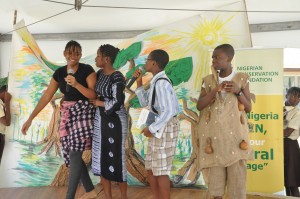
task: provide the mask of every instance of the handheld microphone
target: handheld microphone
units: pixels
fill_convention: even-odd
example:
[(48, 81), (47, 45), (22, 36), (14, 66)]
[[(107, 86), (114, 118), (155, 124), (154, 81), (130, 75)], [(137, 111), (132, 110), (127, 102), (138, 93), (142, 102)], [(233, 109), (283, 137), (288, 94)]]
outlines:
[[(132, 77), (130, 81), (129, 82), (126, 87), (129, 89), (130, 89), (130, 88), (136, 80), (138, 78), (136, 77)], [(144, 72), (145, 71), (143, 66), (141, 66), (137, 68), (140, 69), (142, 72), (143, 74)]]
[[(74, 72), (72, 68), (70, 68), (69, 70), (68, 68), (67, 74), (69, 75), (73, 75), (73, 71)], [(70, 87), (72, 87), (68, 84), (66, 84), (66, 92), (69, 92), (70, 91)]]

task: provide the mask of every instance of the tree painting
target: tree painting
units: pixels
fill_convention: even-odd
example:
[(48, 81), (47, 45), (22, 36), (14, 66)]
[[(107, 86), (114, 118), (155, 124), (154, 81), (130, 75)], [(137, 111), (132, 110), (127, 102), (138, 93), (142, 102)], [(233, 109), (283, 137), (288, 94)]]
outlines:
[[(139, 67), (144, 66), (144, 60), (153, 49), (163, 49), (167, 51), (170, 57), (170, 61), (165, 70), (168, 77), (172, 80), (175, 91), (180, 103), (181, 111), (178, 117), (182, 126), (178, 141), (171, 179), (174, 186), (195, 186), (200, 176), (197, 153), (199, 145), (199, 119), (201, 114), (195, 110), (195, 102), (201, 88), (202, 77), (209, 72), (209, 49), (213, 49), (216, 45), (226, 42), (231, 42), (236, 47), (242, 46), (251, 47), (247, 23), (244, 25), (246, 18), (244, 13), (235, 14), (227, 13), (218, 14), (204, 13), (194, 17), (146, 32), (134, 38), (121, 42), (118, 46), (121, 50), (116, 59), (114, 67), (122, 72), (128, 80), (132, 77), (132, 73)], [(19, 29), (16, 27), (17, 33), (14, 37), (15, 57), (11, 62), (13, 67), (9, 77), (9, 88), (13, 95), (12, 109), (14, 124), (9, 128), (11, 144), (19, 148), (20, 159), (16, 162), (16, 166), (7, 171), (7, 177), (12, 170), (18, 172), (11, 186), (62, 186), (67, 184), (68, 169), (64, 165), (60, 156), (61, 146), (59, 141), (58, 128), (60, 116), (59, 111), (59, 99), (63, 96), (58, 92), (52, 100), (36, 118), (30, 128), (27, 137), (21, 134), (20, 129), (42, 94), (54, 71), (61, 66), (48, 60), (26, 28)], [(129, 184), (141, 184), (148, 185), (147, 176), (144, 163), (144, 156), (147, 143), (147, 139), (140, 135), (140, 130), (135, 127), (141, 106), (134, 92), (135, 85), (130, 89), (126, 89), (126, 100), (125, 104), (129, 117), (128, 122), (129, 126), (126, 144), (127, 168), (130, 175)], [(144, 73), (143, 80), (145, 89), (150, 88), (151, 74)], [(93, 65), (95, 54), (81, 59), (82, 62)], [(90, 150), (84, 154), (86, 164), (90, 162)], [(38, 164), (43, 164), (43, 172), (35, 173)], [(240, 3), (229, 5), (235, 8), (244, 8)], [(0, 175), (6, 177), (5, 173), (0, 168)], [(235, 28), (238, 24), (238, 31), (232, 32)], [(134, 60), (136, 67), (132, 64)]]

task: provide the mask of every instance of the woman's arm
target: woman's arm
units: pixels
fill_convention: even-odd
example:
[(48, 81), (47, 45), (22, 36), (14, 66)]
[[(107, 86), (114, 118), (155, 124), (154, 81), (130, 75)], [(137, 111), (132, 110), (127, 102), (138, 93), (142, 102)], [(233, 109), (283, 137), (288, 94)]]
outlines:
[(78, 90), (80, 92), (86, 97), (89, 99), (96, 99), (96, 95), (95, 88), (97, 77), (95, 72), (92, 72), (86, 79), (88, 86), (88, 88), (87, 88), (80, 84), (76, 81), (75, 77), (71, 76), (73, 77), (75, 82), (70, 86), (72, 86)]
[(115, 111), (120, 109), (120, 108), (124, 103), (125, 98), (124, 94), (125, 84), (125, 79), (123, 75), (119, 73), (115, 73), (112, 77), (112, 84), (111, 88), (112, 90), (112, 94), (113, 98), (109, 100), (105, 100), (105, 102), (98, 99), (92, 100), (89, 101), (95, 106), (104, 107), (106, 112), (108, 115)]
[(35, 108), (29, 117), (27, 121), (23, 124), (22, 128), (22, 132), (25, 136), (30, 126), (32, 121), (38, 114), (51, 100), (53, 96), (57, 90), (59, 85), (58, 82), (57, 82), (52, 78), (49, 85), (47, 89), (42, 96), (39, 101)]
[(115, 81), (112, 85), (112, 94), (113, 98), (104, 102), (104, 104), (103, 104), (107, 115), (109, 115), (117, 110), (121, 109), (120, 108), (124, 103), (125, 98), (124, 94), (125, 84), (125, 79), (121, 80), (119, 76), (118, 81), (114, 80)]

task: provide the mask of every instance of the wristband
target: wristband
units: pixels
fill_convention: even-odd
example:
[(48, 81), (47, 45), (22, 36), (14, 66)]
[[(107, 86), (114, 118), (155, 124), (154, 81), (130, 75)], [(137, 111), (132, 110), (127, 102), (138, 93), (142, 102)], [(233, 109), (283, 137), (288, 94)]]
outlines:
[(236, 93), (234, 94), (238, 97), (242, 95), (243, 93), (241, 89), (238, 93)]

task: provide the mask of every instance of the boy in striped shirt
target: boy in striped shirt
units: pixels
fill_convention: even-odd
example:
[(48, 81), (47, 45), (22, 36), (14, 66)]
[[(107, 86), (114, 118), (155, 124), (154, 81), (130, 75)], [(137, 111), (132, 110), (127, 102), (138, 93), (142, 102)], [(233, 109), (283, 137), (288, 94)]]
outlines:
[(142, 77), (142, 72), (139, 68), (134, 72), (133, 76), (137, 78), (137, 88), (135, 92), (142, 107), (148, 106), (150, 110), (158, 114), (158, 116), (155, 121), (149, 126), (143, 129), (142, 133), (149, 138), (147, 151), (145, 159), (145, 167), (148, 173), (148, 178), (153, 195), (157, 199), (159, 198), (170, 199), (170, 183), (169, 176), (171, 171), (173, 158), (174, 156), (179, 130), (179, 121), (176, 117), (179, 112), (179, 107), (178, 100), (170, 80), (166, 75), (164, 71), (165, 66), (169, 63), (169, 55), (163, 50), (154, 50), (149, 54), (144, 67), (146, 71), (152, 73), (153, 77), (150, 83), (150, 88), (146, 91), (143, 86)]

